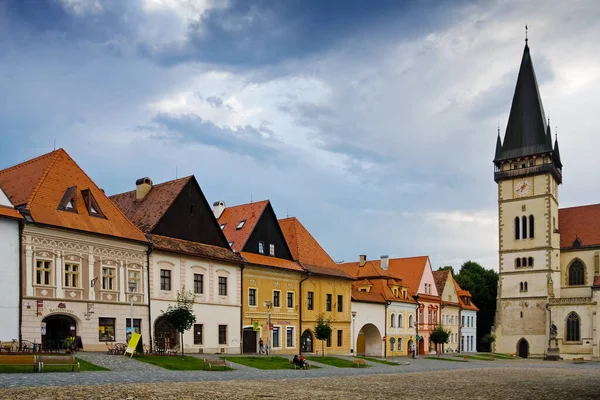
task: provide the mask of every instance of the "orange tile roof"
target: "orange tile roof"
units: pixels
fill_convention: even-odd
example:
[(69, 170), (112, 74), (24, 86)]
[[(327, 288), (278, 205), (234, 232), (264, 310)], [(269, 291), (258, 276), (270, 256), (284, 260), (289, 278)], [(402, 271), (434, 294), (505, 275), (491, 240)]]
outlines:
[(304, 269), (300, 265), (295, 262), (288, 260), (275, 257), (258, 254), (247, 252), (240, 252), (241, 256), (249, 263), (253, 264), (279, 268), (293, 271), (304, 272)]
[(596, 246), (600, 246), (600, 229), (597, 228), (600, 226), (600, 204), (589, 205), (559, 209), (558, 225), (560, 233), (560, 248), (572, 248), (575, 240), (579, 238), (581, 242), (581, 247)]
[(335, 267), (336, 263), (322, 247), (318, 242), (300, 222), (296, 217), (289, 217), (278, 221), (294, 259), (304, 264), (325, 267)]
[(352, 290), (351, 295), (353, 301), (363, 302), (378, 303), (385, 304), (386, 301), (381, 294), (377, 293), (365, 292), (356, 290)]
[(22, 219), (21, 215), (17, 210), (13, 208), (0, 205), (0, 216), (5, 217), (16, 219)]
[(359, 281), (355, 281), (353, 284), (353, 286), (372, 286), (373, 284), (367, 279), (363, 279)]
[[(227, 239), (232, 245), (232, 249), (239, 252), (242, 251), (247, 241), (254, 229), (258, 221), (269, 203), (269, 199), (261, 201), (235, 206), (225, 208), (219, 219), (219, 225), (225, 224), (223, 231)], [(242, 220), (246, 221), (241, 229), (236, 228)]]
[(433, 274), (437, 290), (439, 295), (442, 296), (444, 287), (451, 271), (445, 270), (441, 271), (433, 271)]
[[(34, 222), (70, 229), (134, 240), (142, 242), (147, 242), (145, 235), (132, 224), (62, 148), (52, 152), (4, 170), (0, 171), (0, 186), (15, 206), (24, 206), (30, 213)], [(89, 189), (105, 218), (98, 217), (89, 215), (82, 193), (84, 189)], [(75, 186), (75, 208), (77, 212), (62, 211), (57, 209), (67, 190)]]
[(397, 279), (401, 280), (402, 279), (392, 274), (380, 267), (380, 261), (379, 264), (376, 260), (374, 261), (368, 261), (361, 267), (359, 262), (351, 262), (347, 263), (337, 264), (337, 268), (342, 270), (350, 275), (356, 279), (367, 278), (388, 278)]
[(151, 235), (152, 241), (154, 249), (189, 255), (214, 259), (229, 262), (237, 263), (241, 264), (243, 261), (242, 257), (228, 249), (201, 243), (184, 240), (157, 235)]
[(399, 258), (390, 259), (389, 262), (388, 271), (393, 274), (402, 278), (405, 285), (408, 287), (411, 294), (417, 293), (428, 259), (428, 256), (417, 256), (419, 257)]
[(470, 298), (471, 296), (470, 292), (462, 289), (459, 284), (455, 281), (454, 282), (456, 291), (457, 291), (460, 306), (464, 309), (475, 311), (479, 311), (478, 307), (471, 301), (469, 305), (468, 305), (463, 301), (462, 296), (466, 296)]
[(190, 176), (154, 185), (143, 199), (139, 200), (136, 199), (136, 190), (110, 196), (110, 198), (129, 219), (142, 231), (148, 233), (152, 231), (184, 187), (193, 177)]

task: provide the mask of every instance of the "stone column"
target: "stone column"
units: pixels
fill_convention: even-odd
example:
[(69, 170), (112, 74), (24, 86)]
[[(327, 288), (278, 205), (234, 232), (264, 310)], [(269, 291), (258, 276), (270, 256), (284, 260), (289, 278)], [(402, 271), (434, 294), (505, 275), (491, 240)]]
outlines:
[(56, 293), (55, 298), (64, 298), (63, 281), (63, 256), (61, 252), (57, 250), (55, 260), (55, 266), (56, 288)]
[(33, 296), (33, 251), (31, 245), (27, 244), (25, 249), (26, 279), (26, 296)]
[(125, 272), (124, 263), (121, 261), (120, 263), (118, 279), (119, 279), (119, 289), (120, 293), (119, 298), (120, 301), (127, 301), (126, 297), (125, 296)]

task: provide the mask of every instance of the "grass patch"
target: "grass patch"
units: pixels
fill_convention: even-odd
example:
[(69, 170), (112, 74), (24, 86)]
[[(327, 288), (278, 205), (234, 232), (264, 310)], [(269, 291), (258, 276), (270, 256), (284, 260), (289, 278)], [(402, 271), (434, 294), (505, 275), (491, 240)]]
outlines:
[(385, 360), (370, 357), (360, 356), (355, 357), (358, 358), (373, 362), (382, 364), (394, 366), (398, 366), (399, 364)]
[[(308, 360), (340, 368), (348, 368), (355, 367), (352, 361), (345, 359), (340, 358), (331, 356), (319, 357), (321, 356), (310, 356), (305, 358)], [(365, 367), (369, 367), (366, 364)]]
[(221, 358), (231, 362), (236, 363), (250, 367), (265, 370), (290, 369), (289, 359), (283, 357), (275, 356), (256, 356), (250, 357), (236, 356), (234, 357), (221, 357)]
[[(34, 373), (33, 366), (8, 366), (2, 365), (0, 368), (0, 373)], [(78, 358), (75, 360), (80, 363), (80, 371), (109, 371), (109, 369), (93, 364)], [(65, 366), (44, 366), (44, 373), (51, 372), (71, 372), (71, 366)], [(74, 371), (77, 371), (76, 367)]]
[[(148, 363), (169, 370), (204, 370), (205, 364), (203, 359), (190, 356), (163, 356), (143, 355), (145, 356), (134, 357), (139, 361)], [(230, 368), (224, 367), (214, 367), (213, 370), (230, 370)]]
[(493, 354), (495, 358), (500, 359), (514, 359), (516, 358), (512, 356), (507, 354), (501, 353), (491, 353)]
[(468, 362), (467, 360), (454, 358), (449, 358), (433, 356), (427, 356), (426, 359), (437, 360), (455, 362)]

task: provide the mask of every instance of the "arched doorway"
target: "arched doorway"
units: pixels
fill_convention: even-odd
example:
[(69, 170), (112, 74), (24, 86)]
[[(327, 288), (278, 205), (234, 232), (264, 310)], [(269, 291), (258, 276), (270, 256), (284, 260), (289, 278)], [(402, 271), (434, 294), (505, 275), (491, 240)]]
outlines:
[(410, 355), (412, 351), (412, 348), (414, 344), (414, 341), (411, 339), (410, 339), (407, 344), (407, 353)]
[(312, 353), (313, 351), (314, 338), (312, 332), (308, 329), (307, 329), (302, 333), (301, 340), (301, 351), (307, 353)]
[(165, 318), (161, 316), (156, 320), (155, 325), (155, 343), (158, 349), (173, 349), (178, 347), (179, 341), (179, 334), (176, 329), (171, 326), (165, 319)]
[(518, 356), (521, 358), (528, 358), (529, 350), (529, 345), (527, 340), (523, 338), (518, 342), (517, 348), (518, 352)]
[(418, 341), (418, 354), (420, 355), (424, 355), (425, 353), (425, 339), (421, 336), (419, 340)]
[(42, 320), (46, 325), (46, 334), (42, 336), (42, 344), (45, 349), (52, 350), (64, 349), (63, 341), (66, 338), (71, 336), (75, 337), (77, 334), (77, 325), (75, 320), (71, 316), (60, 314), (48, 316)]
[(367, 356), (383, 357), (383, 348), (382, 337), (380, 332), (378, 328), (370, 323), (363, 326), (359, 332), (356, 340), (357, 354)]
[(243, 353), (257, 353), (257, 333), (253, 327), (247, 327), (243, 329)]

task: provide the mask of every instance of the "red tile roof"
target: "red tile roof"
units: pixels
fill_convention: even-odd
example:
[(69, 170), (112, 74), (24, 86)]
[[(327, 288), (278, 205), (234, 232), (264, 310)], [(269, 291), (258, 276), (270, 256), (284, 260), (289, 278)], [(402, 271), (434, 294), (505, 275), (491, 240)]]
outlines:
[(5, 217), (16, 219), (22, 219), (21, 215), (17, 210), (13, 208), (0, 205), (0, 216)]
[(150, 233), (152, 231), (184, 187), (193, 177), (190, 176), (154, 185), (143, 199), (136, 200), (136, 190), (110, 196), (110, 198), (131, 221), (140, 229), (144, 232)]
[(433, 271), (433, 274), (437, 290), (439, 295), (442, 296), (444, 287), (451, 271), (445, 270), (441, 271)]
[(367, 278), (389, 278), (401, 280), (400, 278), (392, 274), (380, 267), (380, 262), (375, 261), (368, 261), (361, 267), (359, 262), (351, 262), (347, 263), (337, 264), (337, 267), (350, 275), (356, 279)]
[[(24, 206), (30, 213), (35, 222), (70, 229), (134, 240), (142, 242), (147, 242), (145, 235), (131, 223), (110, 200), (62, 148), (52, 152), (9, 168), (0, 171), (0, 186), (14, 206)], [(89, 215), (82, 192), (87, 189), (90, 191), (105, 218)], [(69, 188), (74, 188), (74, 204), (76, 212), (57, 210)]]
[(468, 305), (464, 302), (462, 297), (465, 296), (471, 298), (471, 296), (470, 292), (462, 289), (459, 284), (455, 281), (454, 282), (456, 291), (457, 291), (460, 306), (464, 309), (475, 311), (479, 311), (478, 307), (471, 301), (469, 305)]
[(356, 290), (352, 290), (351, 295), (353, 301), (364, 302), (385, 304), (387, 302), (382, 295), (378, 293), (365, 292)]
[(589, 205), (559, 209), (558, 225), (560, 233), (560, 248), (572, 248), (575, 240), (579, 238), (581, 242), (581, 247), (594, 246), (600, 246), (600, 204)]
[(288, 260), (275, 257), (258, 254), (247, 252), (241, 252), (242, 257), (250, 264), (261, 265), (273, 267), (300, 272), (304, 272), (303, 268), (295, 262)]
[[(219, 225), (225, 224), (223, 231), (229, 243), (233, 243), (231, 247), (238, 252), (242, 251), (247, 241), (264, 211), (269, 203), (269, 199), (257, 202), (229, 207), (225, 208), (219, 219)], [(246, 220), (241, 229), (236, 229), (240, 222)]]
[(189, 241), (157, 235), (151, 235), (152, 241), (154, 249), (201, 257), (214, 259), (222, 261), (237, 263), (241, 264), (243, 261), (242, 257), (228, 249), (201, 243)]

